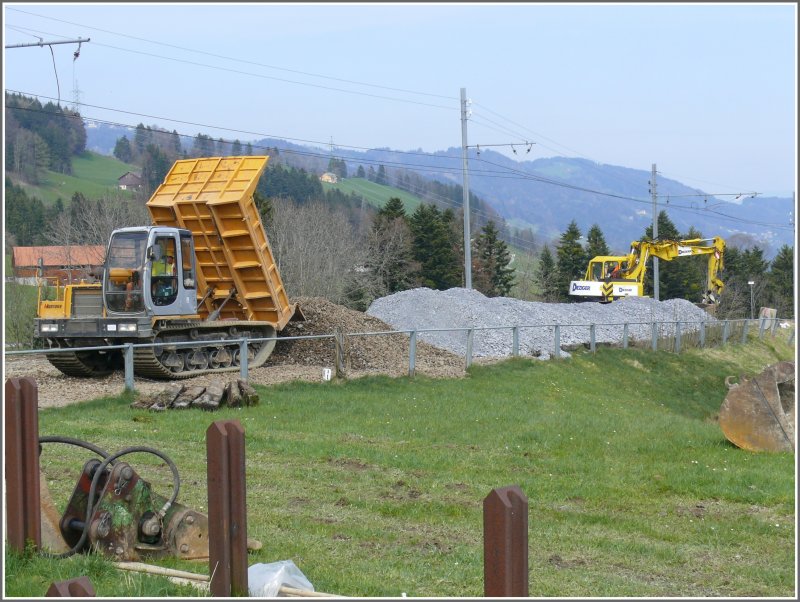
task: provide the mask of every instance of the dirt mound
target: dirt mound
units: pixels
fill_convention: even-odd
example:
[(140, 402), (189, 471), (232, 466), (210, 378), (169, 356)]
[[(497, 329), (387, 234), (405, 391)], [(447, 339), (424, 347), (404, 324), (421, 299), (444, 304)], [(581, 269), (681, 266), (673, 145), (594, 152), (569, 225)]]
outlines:
[[(302, 297), (296, 299), (305, 317), (306, 321), (290, 322), (281, 333), (282, 337), (329, 335), (338, 330), (346, 334), (351, 334), (394, 331), (392, 327), (377, 318), (333, 303), (323, 298)], [(358, 372), (373, 372), (393, 374), (407, 374), (409, 355), (409, 336), (405, 334), (374, 336), (346, 336), (345, 341), (345, 351), (348, 369)], [(335, 359), (335, 344), (332, 338), (279, 341), (269, 361), (269, 365), (325, 365), (333, 367)], [(420, 373), (432, 376), (463, 376), (464, 358), (418, 340), (416, 352), (416, 370)]]

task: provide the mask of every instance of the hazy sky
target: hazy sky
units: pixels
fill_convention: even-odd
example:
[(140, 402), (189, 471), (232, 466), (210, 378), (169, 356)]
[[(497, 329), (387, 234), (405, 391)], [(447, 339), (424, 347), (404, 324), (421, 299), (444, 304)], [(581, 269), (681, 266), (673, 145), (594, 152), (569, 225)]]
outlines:
[(133, 125), (141, 122), (192, 135), (202, 132), (217, 138), (249, 140), (270, 136), (341, 146), (433, 151), (461, 146), (459, 94), (463, 87), (472, 101), (468, 144), (536, 143), (525, 159), (561, 155), (647, 170), (656, 162), (660, 174), (712, 193), (755, 192), (789, 197), (796, 188), (797, 144), (797, 16), (795, 3), (739, 5), (409, 4), (344, 5), (208, 4), (3, 4), (3, 46), (90, 37), (73, 61), (76, 44), (35, 47), (4, 49), (4, 89), (74, 104), (77, 95), (83, 117)]

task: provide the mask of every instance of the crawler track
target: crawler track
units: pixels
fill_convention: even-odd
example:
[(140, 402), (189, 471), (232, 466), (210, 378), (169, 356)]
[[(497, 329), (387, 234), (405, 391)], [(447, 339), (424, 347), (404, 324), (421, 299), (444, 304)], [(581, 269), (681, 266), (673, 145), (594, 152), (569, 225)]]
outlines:
[(97, 351), (79, 351), (63, 352), (47, 354), (46, 357), (52, 365), (65, 374), (69, 376), (82, 377), (96, 377), (105, 376), (109, 374), (113, 371), (112, 354), (102, 354)]

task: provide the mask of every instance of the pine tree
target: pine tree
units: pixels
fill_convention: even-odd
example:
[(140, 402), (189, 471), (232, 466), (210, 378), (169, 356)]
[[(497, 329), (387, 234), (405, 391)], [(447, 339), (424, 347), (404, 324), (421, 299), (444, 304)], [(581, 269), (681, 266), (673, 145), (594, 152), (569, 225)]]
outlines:
[(377, 184), (386, 185), (388, 184), (385, 167), (381, 164), (379, 167), (377, 176), (376, 180), (375, 180)]
[(237, 138), (233, 143), (231, 152), (233, 156), (241, 156), (242, 152), (242, 147), (241, 143)]
[(546, 302), (557, 302), (562, 296), (558, 287), (558, 275), (556, 265), (552, 253), (546, 244), (539, 255), (539, 261), (536, 272), (536, 277), (541, 293), (542, 300)]
[(510, 255), (507, 245), (500, 237), (494, 222), (490, 220), (482, 229), (475, 243), (476, 256), (473, 265), (474, 287), (489, 297), (506, 296), (510, 293), (514, 279), (514, 269), (509, 267), (510, 261)]
[(569, 285), (572, 280), (582, 279), (586, 270), (587, 259), (583, 248), (580, 243), (581, 233), (574, 219), (568, 226), (566, 231), (561, 235), (557, 250), (557, 275), (558, 297), (563, 300), (569, 300)]
[(366, 178), (366, 174), (363, 165), (359, 165), (357, 172), (357, 177), (360, 178)]
[(127, 163), (131, 162), (132, 156), (132, 151), (130, 143), (126, 136), (123, 136), (117, 140), (113, 152), (114, 157), (115, 157), (121, 161)]
[(609, 248), (604, 237), (604, 235), (598, 224), (593, 224), (587, 234), (587, 241), (586, 256), (590, 259), (599, 256), (605, 256), (609, 255)]
[(419, 264), (418, 279), (421, 285), (434, 289), (443, 290), (457, 286), (461, 283), (461, 272), (459, 259), (457, 253), (457, 244), (454, 238), (452, 224), (455, 216), (451, 210), (441, 212), (433, 205), (427, 205), (422, 203), (408, 219), (414, 241), (413, 256)]
[(794, 267), (793, 248), (784, 243), (771, 263), (768, 279), (770, 287), (770, 303), (777, 311), (780, 318), (794, 318), (794, 296), (793, 292), (794, 276)]
[(393, 197), (375, 214), (370, 239), (370, 255), (368, 266), (379, 282), (380, 294), (389, 294), (410, 288), (415, 283), (415, 274), (420, 266), (414, 261), (412, 245), (413, 239), (403, 204), (399, 198)]

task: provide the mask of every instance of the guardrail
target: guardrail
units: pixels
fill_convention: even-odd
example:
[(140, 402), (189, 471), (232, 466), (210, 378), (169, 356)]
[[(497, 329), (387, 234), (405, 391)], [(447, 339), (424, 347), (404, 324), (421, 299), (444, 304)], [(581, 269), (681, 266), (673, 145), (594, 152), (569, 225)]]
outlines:
[[(751, 325), (758, 325), (758, 338), (762, 339), (768, 331), (774, 337), (779, 323), (788, 321), (763, 317), (755, 319), (684, 321), (665, 321), (586, 324), (515, 325), (511, 326), (440, 328), (328, 334), (278, 337), (226, 339), (226, 343), (239, 344), (240, 378), (247, 381), (249, 377), (247, 346), (249, 342), (291, 341), (321, 339), (331, 339), (335, 346), (337, 373), (344, 353), (344, 337), (366, 337), (405, 334), (409, 339), (408, 375), (413, 377), (416, 372), (417, 345), (426, 333), (464, 333), (464, 351), (465, 369), (471, 366), (474, 360), (475, 334), (484, 331), (510, 331), (509, 353), (496, 354), (490, 357), (520, 357), (521, 333), (527, 330), (548, 330), (552, 341), (552, 357), (560, 359), (566, 350), (587, 347), (594, 354), (598, 345), (645, 348), (678, 353), (687, 348), (703, 348), (711, 346), (723, 346), (732, 342), (746, 343)], [(125, 390), (135, 390), (133, 353), (135, 348), (158, 347), (198, 347), (196, 340), (187, 342), (133, 343), (102, 346), (6, 351), (5, 356), (37, 355), (99, 350), (122, 350), (124, 359)], [(563, 344), (563, 336), (588, 329), (588, 343), (583, 342)], [(621, 338), (607, 336), (609, 328), (622, 329)], [(793, 327), (789, 337), (790, 344), (794, 341), (795, 331)], [(603, 329), (603, 335), (598, 342), (598, 328)]]

